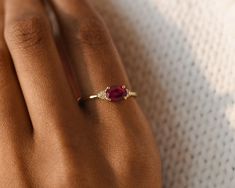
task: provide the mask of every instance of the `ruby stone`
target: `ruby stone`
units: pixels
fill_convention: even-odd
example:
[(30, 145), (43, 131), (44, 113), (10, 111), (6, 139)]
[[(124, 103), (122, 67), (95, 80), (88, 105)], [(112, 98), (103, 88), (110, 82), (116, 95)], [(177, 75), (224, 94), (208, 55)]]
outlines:
[(126, 90), (125, 86), (112, 86), (106, 90), (106, 94), (107, 98), (108, 98), (112, 101), (114, 102), (122, 100), (127, 96), (127, 88)]

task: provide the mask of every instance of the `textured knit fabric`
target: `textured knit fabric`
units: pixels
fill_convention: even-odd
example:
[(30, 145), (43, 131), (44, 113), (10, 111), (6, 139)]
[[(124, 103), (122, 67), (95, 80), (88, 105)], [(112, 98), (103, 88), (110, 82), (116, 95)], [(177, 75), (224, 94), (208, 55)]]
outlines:
[(156, 140), (160, 148), (163, 166), (164, 188), (235, 188), (235, 0), (229, 0), (100, 0), (91, 0), (104, 18), (109, 28), (123, 60), (133, 87), (139, 94), (139, 103), (150, 121)]

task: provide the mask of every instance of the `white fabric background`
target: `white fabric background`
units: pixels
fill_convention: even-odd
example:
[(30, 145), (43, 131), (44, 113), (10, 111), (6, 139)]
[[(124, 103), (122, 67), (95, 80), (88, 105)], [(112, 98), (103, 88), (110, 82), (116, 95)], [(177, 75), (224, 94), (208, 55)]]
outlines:
[(235, 182), (235, 0), (229, 0), (109, 0), (91, 0), (104, 18), (111, 31), (112, 35), (121, 55), (133, 86), (139, 93), (139, 101), (150, 121), (157, 141), (159, 145), (163, 162), (164, 188), (235, 188)]

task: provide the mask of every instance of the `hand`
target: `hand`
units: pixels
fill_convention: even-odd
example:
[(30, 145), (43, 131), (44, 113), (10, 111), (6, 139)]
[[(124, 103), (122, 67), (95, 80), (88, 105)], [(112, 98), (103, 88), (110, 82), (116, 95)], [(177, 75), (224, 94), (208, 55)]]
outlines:
[[(149, 126), (134, 97), (127, 100), (114, 103), (101, 100), (88, 101), (82, 106), (78, 105), (68, 81), (61, 57), (58, 51), (46, 12), (43, 3), (38, 0), (6, 0), (4, 6), (2, 0), (0, 7), (0, 100), (0, 187), (14, 188), (23, 187), (48, 187), (53, 188), (66, 187), (70, 188), (77, 187), (95, 187), (152, 188), (161, 188), (160, 158)], [(64, 42), (63, 46), (70, 59), (71, 66), (75, 73), (79, 88), (79, 93), (83, 96), (94, 94), (108, 86), (120, 84), (130, 85), (118, 54), (107, 30), (102, 20), (88, 3), (83, 0), (50, 0), (57, 16), (61, 30), (61, 37)]]

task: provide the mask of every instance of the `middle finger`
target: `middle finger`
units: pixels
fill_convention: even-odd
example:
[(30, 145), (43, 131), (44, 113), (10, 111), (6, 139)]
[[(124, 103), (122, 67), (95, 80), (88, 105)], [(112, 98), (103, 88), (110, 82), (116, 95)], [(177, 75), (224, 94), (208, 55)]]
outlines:
[(32, 133), (32, 129), (26, 106), (18, 82), (10, 56), (4, 39), (3, 32), (3, 19), (4, 15), (3, 10), (3, 1), (0, 1), (0, 164), (1, 168), (0, 173), (0, 185), (6, 185), (10, 186), (15, 187), (19, 186), (18, 181), (22, 182), (22, 187), (24, 184), (24, 177), (18, 175), (22, 173), (22, 167), (26, 171), (24, 164), (25, 154), (29, 152), (30, 144)]
[(9, 47), (20, 83), (27, 105), (34, 128), (39, 131), (45, 133), (51, 133), (51, 128), (61, 129), (66, 125), (67, 127), (72, 126), (74, 122), (78, 122), (78, 110), (77, 105), (67, 81), (60, 58), (59, 57), (51, 31), (51, 29), (42, 4), (41, 1), (27, 0), (6, 0), (6, 13), (5, 24), (6, 22), (5, 34), (6, 40)]

